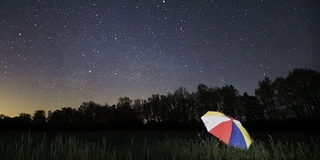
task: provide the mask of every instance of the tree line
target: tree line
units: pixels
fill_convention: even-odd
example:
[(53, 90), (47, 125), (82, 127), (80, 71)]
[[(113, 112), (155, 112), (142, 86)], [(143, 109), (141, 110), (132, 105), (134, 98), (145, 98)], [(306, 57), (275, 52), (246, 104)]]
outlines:
[(56, 131), (107, 130), (124, 130), (133, 129), (138, 130), (151, 129), (179, 130), (183, 129), (198, 130), (204, 127), (200, 119), (201, 116), (210, 110), (223, 112), (241, 121), (247, 127), (251, 129), (262, 129), (267, 127), (284, 129), (295, 128), (299, 126), (306, 127), (305, 123), (320, 119), (320, 73), (314, 70), (308, 69), (293, 69), (286, 78), (279, 77), (272, 81), (267, 77), (260, 81), (254, 95), (248, 95), (247, 93), (239, 94), (238, 90), (231, 85), (227, 85), (222, 87), (209, 87), (204, 84), (198, 84), (196, 92), (189, 92), (185, 87), (180, 87), (172, 93), (165, 95), (155, 94), (146, 99), (138, 99), (132, 100), (128, 97), (120, 97), (118, 103), (113, 105), (106, 104), (102, 105), (92, 101), (84, 102), (77, 108), (66, 107), (53, 111), (36, 110), (33, 115), (23, 113), (13, 118), (0, 114), (0, 130), (43, 130)]

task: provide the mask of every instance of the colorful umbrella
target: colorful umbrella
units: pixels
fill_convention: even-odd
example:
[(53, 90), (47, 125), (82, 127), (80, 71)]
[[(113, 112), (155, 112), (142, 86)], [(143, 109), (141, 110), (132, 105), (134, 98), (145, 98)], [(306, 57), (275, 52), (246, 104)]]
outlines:
[(215, 136), (228, 145), (241, 148), (244, 149), (248, 149), (252, 142), (251, 138), (246, 130), (239, 121), (233, 118), (232, 117), (219, 112), (213, 111), (209, 111), (201, 117), (202, 120), (205, 125), (205, 126), (209, 132)]

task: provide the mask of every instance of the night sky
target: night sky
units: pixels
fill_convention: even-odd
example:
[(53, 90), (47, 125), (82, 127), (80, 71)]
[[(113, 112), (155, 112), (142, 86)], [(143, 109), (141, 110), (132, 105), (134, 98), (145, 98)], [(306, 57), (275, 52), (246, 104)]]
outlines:
[(36, 109), (53, 110), (69, 107), (78, 108), (82, 102), (92, 101), (102, 104), (116, 104), (120, 97), (128, 96), (131, 100), (139, 98), (146, 99), (153, 94), (166, 94), (174, 91), (180, 87), (186, 87), (189, 92), (195, 92), (198, 84), (203, 83), (210, 87), (221, 87), (227, 85), (233, 85), (241, 94), (247, 91), (251, 96), (258, 87), (258, 83), (266, 76), (273, 80), (278, 77), (286, 77), (293, 68), (306, 68), (320, 71), (320, 3), (316, 0), (222, 0), (104, 0), (0, 0), (0, 113), (11, 116), (15, 116), (23, 112), (32, 114)]

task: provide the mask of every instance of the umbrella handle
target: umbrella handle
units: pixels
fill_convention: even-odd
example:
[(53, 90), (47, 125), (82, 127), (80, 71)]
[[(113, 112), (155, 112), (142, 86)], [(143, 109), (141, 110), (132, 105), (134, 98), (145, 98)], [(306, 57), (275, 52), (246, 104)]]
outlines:
[(217, 148), (221, 140), (219, 139), (218, 143), (216, 144), (215, 148)]

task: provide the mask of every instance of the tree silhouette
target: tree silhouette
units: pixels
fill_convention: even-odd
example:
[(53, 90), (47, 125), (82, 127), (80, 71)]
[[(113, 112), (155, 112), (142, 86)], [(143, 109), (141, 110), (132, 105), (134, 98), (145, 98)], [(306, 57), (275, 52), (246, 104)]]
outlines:
[(134, 100), (132, 108), (136, 111), (137, 117), (138, 120), (144, 122), (142, 123), (147, 123), (148, 119), (149, 121), (149, 116), (151, 112), (149, 108), (149, 110), (146, 109), (146, 100), (141, 99), (138, 99)]
[(242, 96), (239, 97), (239, 111), (243, 117), (238, 118), (243, 121), (247, 121), (251, 122), (259, 120), (261, 120), (261, 119), (264, 115), (263, 116), (263, 111), (260, 105), (259, 104), (258, 100), (255, 96), (251, 96), (249, 95), (245, 92)]
[(32, 118), (30, 114), (26, 113), (20, 113), (18, 117), (14, 117), (17, 119), (16, 124), (18, 128), (18, 130), (29, 130), (32, 126), (31, 127)]
[(116, 107), (117, 107), (115, 114), (115, 117), (117, 117), (117, 126), (115, 126), (116, 128), (121, 130), (124, 129), (131, 129), (140, 125), (141, 121), (139, 121), (137, 112), (133, 109), (132, 104), (132, 100), (128, 97), (120, 97)]
[(160, 114), (162, 109), (161, 107), (162, 107), (160, 102), (160, 98), (159, 94), (155, 94), (157, 95), (152, 95), (149, 99), (148, 97), (148, 102), (150, 106), (151, 110), (151, 115), (150, 120), (154, 120), (155, 121), (160, 122), (165, 118)]
[(48, 122), (50, 126), (51, 127), (62, 130), (67, 130), (74, 129), (74, 128), (76, 121), (76, 110), (70, 107), (64, 107), (60, 109), (62, 110), (57, 110), (53, 112), (50, 111), (48, 114)]
[(18, 116), (13, 118), (0, 114), (0, 130), (43, 130), (47, 129), (52, 131), (77, 130), (112, 130), (135, 129), (201, 129), (202, 124), (200, 118), (205, 113), (210, 110), (219, 111), (232, 116), (253, 127), (259, 126), (261, 122), (275, 128), (276, 125), (283, 127), (287, 125), (295, 127), (297, 123), (310, 122), (320, 119), (320, 76), (319, 72), (308, 69), (295, 69), (286, 77), (278, 77), (273, 81), (266, 77), (261, 81), (259, 81), (259, 86), (255, 91), (255, 95), (249, 95), (246, 93), (240, 96), (238, 90), (231, 85), (227, 85), (222, 87), (209, 87), (202, 83), (199, 84), (196, 91), (189, 93), (185, 87), (180, 87), (172, 93), (165, 95), (153, 94), (150, 98), (132, 100), (128, 97), (120, 97), (116, 105), (109, 106), (108, 104), (102, 105), (92, 101), (84, 102), (77, 108), (63, 107), (54, 111), (48, 111), (47, 118), (44, 110), (36, 110), (32, 116), (26, 113), (22, 113)]
[(34, 129), (43, 130), (45, 129), (47, 123), (46, 122), (46, 114), (44, 110), (36, 110), (34, 113), (33, 118), (32, 116), (32, 121)]
[(213, 101), (215, 97), (214, 98), (212, 89), (211, 92), (208, 87), (204, 84), (202, 83), (197, 86), (197, 91), (195, 94), (195, 102), (197, 106), (196, 119), (200, 120), (200, 117), (204, 114), (209, 110), (217, 110), (217, 106)]
[(190, 114), (190, 104), (188, 100), (189, 94), (189, 93), (186, 88), (182, 87), (179, 87), (173, 94), (175, 102), (174, 105), (174, 121), (179, 122), (187, 122), (189, 121), (189, 117), (188, 114)]
[(277, 122), (278, 120), (278, 116), (276, 102), (276, 90), (274, 85), (271, 80), (267, 77), (266, 76), (264, 80), (259, 82), (259, 88), (255, 90), (255, 94), (263, 108), (264, 108), (266, 118), (271, 121), (273, 122)]
[(319, 108), (320, 102), (320, 84), (319, 86), (320, 78), (320, 74), (316, 71), (305, 69), (295, 69), (291, 72), (290, 72), (287, 78), (278, 78), (274, 81), (277, 85), (278, 96), (283, 106), (289, 109), (285, 112), (291, 117), (295, 117), (300, 119), (305, 118), (320, 118), (320, 112)]
[(220, 110), (225, 113), (236, 118), (239, 118), (238, 115), (240, 116), (238, 106), (239, 103), (238, 102), (239, 93), (238, 92), (232, 85), (227, 85), (223, 87), (219, 90), (220, 96)]

